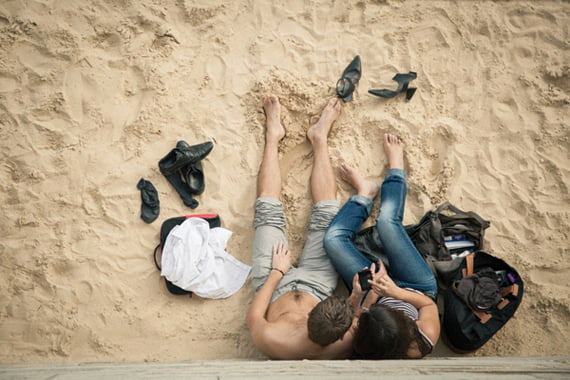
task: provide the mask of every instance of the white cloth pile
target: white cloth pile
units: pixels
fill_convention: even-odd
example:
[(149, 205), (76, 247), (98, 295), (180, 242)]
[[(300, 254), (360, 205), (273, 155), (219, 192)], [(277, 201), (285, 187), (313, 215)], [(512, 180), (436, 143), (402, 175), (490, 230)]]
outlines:
[(198, 296), (205, 298), (217, 299), (226, 298), (232, 295), (242, 287), (251, 271), (251, 267), (237, 260), (226, 251), (227, 243), (233, 232), (220, 227), (210, 229), (207, 221), (197, 217), (187, 219), (181, 224), (174, 227), (167, 236), (163, 249), (161, 275), (177, 286), (186, 290), (191, 291)]

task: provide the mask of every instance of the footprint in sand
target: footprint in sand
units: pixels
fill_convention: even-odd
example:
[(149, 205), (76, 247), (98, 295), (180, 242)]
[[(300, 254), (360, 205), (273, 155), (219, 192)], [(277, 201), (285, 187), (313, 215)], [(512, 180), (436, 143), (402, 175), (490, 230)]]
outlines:
[(491, 105), (491, 123), (495, 124), (498, 127), (504, 128), (515, 134), (521, 132), (521, 126), (526, 125), (520, 114), (520, 108), (517, 103), (517, 101), (512, 97), (502, 100), (498, 100)]
[(224, 88), (226, 83), (227, 64), (221, 56), (217, 55), (209, 59), (208, 64), (206, 67), (206, 72), (208, 76), (212, 81), (216, 88)]
[(420, 157), (413, 157), (414, 161), (410, 162), (418, 171), (426, 173), (425, 189), (433, 203), (439, 203), (447, 198), (450, 186), (460, 173), (455, 172), (461, 170), (461, 164), (451, 163), (449, 160), (457, 155), (453, 155), (453, 145), (456, 139), (452, 132), (453, 128), (442, 122), (438, 122), (434, 128), (426, 131), (420, 139), (426, 143), (421, 145), (423, 159)]
[(0, 93), (4, 93), (11, 92), (19, 88), (19, 86), (18, 82), (15, 77), (9, 74), (4, 73), (0, 73)]
[(556, 19), (554, 15), (543, 10), (542, 11), (528, 10), (522, 8), (518, 8), (512, 11), (507, 14), (506, 25), (510, 27), (511, 30), (517, 32), (522, 32), (525, 34), (535, 31), (548, 28), (546, 26), (550, 24), (556, 24)]
[(112, 65), (103, 60), (95, 58), (89, 58), (69, 68), (64, 77), (64, 89), (63, 94), (70, 116), (75, 122), (80, 123), (85, 119), (85, 115), (94, 111), (105, 119), (110, 130), (100, 131), (110, 136), (113, 141), (117, 140), (124, 134), (124, 129), (136, 120), (146, 100), (150, 99), (153, 93), (152, 91), (145, 89), (146, 83), (140, 70), (135, 67), (123, 67), (119, 65)]
[(45, 76), (57, 68), (62, 66), (64, 63), (52, 55), (46, 48), (34, 45), (27, 42), (20, 42), (13, 50), (15, 55), (22, 65), (40, 76)]

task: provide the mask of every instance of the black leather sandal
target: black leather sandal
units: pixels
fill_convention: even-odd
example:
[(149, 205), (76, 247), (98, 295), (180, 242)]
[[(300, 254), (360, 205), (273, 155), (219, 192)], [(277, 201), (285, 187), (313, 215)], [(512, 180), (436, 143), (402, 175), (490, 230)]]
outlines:
[(355, 85), (359, 82), (362, 74), (361, 61), (359, 56), (357, 55), (349, 65), (345, 69), (341, 77), (337, 82), (336, 87), (336, 95), (340, 98), (345, 102), (350, 102), (353, 98), (353, 93), (355, 89)]
[(398, 88), (394, 91), (386, 89), (376, 90), (372, 89), (367, 91), (371, 94), (380, 97), (389, 98), (393, 98), (401, 92), (406, 91), (406, 100), (408, 101), (412, 98), (415, 93), (417, 89), (415, 88), (408, 88), (409, 84), (412, 80), (416, 79), (417, 75), (415, 72), (410, 72), (407, 74), (403, 74), (397, 73), (392, 79), (398, 82)]

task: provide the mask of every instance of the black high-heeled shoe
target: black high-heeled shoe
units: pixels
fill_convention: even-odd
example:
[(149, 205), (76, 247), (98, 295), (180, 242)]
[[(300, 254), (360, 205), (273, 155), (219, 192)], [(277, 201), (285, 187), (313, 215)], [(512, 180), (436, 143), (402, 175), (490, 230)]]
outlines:
[(408, 87), (410, 82), (415, 79), (416, 79), (417, 75), (415, 72), (410, 72), (407, 74), (403, 74), (397, 73), (392, 79), (398, 82), (398, 88), (394, 91), (386, 89), (376, 90), (372, 89), (367, 91), (371, 94), (380, 97), (388, 98), (392, 98), (401, 92), (406, 91), (406, 101), (410, 100), (415, 93), (417, 88)]
[(353, 98), (353, 93), (356, 85), (360, 79), (362, 74), (361, 61), (359, 56), (357, 55), (349, 65), (345, 69), (341, 77), (337, 82), (336, 87), (336, 95), (340, 98), (345, 102), (350, 102)]

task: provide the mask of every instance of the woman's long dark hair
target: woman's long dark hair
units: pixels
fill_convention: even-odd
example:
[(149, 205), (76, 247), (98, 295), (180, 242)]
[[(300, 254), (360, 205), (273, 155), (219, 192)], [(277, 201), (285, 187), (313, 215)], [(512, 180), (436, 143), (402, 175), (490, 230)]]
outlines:
[(404, 359), (409, 358), (408, 352), (413, 341), (417, 342), (420, 351), (423, 356), (431, 351), (431, 347), (426, 347), (425, 341), (420, 335), (416, 323), (401, 311), (389, 308), (383, 305), (375, 304), (370, 307), (368, 311), (361, 314), (359, 318), (357, 328), (355, 332), (354, 349), (357, 358), (364, 359)]

